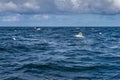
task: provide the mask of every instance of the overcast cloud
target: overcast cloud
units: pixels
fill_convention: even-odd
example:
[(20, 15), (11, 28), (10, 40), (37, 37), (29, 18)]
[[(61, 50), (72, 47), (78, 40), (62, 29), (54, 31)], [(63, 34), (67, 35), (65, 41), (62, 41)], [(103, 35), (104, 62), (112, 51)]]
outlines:
[(37, 14), (35, 13), (40, 14), (55, 14), (72, 13), (91, 13), (108, 14), (115, 14), (120, 13), (120, 0), (0, 0), (0, 11), (1, 15), (3, 13), (15, 13), (20, 14), (18, 13), (25, 14)]

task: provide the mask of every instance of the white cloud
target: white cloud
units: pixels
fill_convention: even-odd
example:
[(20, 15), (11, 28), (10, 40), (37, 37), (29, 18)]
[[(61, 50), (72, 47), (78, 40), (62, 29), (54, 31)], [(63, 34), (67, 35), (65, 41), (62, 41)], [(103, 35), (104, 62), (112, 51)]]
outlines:
[(52, 14), (57, 13), (61, 13), (62, 15), (63, 11), (65, 13), (104, 13), (108, 14), (115, 13), (120, 13), (120, 0), (0, 0), (0, 13), (10, 12), (13, 13), (24, 13), (22, 14), (30, 13), (34, 13), (32, 14), (36, 13), (41, 14), (46, 13), (44, 14), (54, 13)]
[(14, 11), (18, 9), (18, 7), (15, 3), (10, 1), (11, 2), (8, 2), (4, 4), (5, 3), (0, 3), (0, 12), (9, 11)]
[(27, 2), (23, 4), (23, 8), (31, 9), (36, 10), (40, 9), (40, 6), (34, 4), (29, 2)]
[(45, 19), (49, 19), (51, 17), (47, 15), (43, 15), (44, 20)]
[(113, 5), (114, 5), (116, 9), (120, 9), (120, 0), (115, 0), (113, 1)]
[(37, 20), (44, 20), (42, 19), (48, 20), (50, 17), (50, 15), (44, 15), (46, 14), (42, 15), (34, 15), (29, 19), (34, 20), (32, 19)]
[(13, 15), (9, 16), (11, 15), (6, 16), (2, 16), (1, 19), (1, 21), (6, 22), (15, 22), (20, 20), (20, 15), (18, 13), (17, 15)]

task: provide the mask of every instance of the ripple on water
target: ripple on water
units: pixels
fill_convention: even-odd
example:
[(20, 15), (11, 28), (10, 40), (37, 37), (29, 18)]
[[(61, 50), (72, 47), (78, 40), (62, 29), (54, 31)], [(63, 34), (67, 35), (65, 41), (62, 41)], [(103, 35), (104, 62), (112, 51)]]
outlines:
[[(5, 28), (1, 29), (0, 30), (0, 55), (1, 53), (0, 60), (0, 79), (3, 80), (102, 80), (109, 80), (114, 79), (118, 80), (119, 79), (120, 67), (120, 54), (119, 56), (120, 48), (119, 49), (120, 45), (119, 46), (120, 41), (119, 34), (120, 28), (43, 28), (39, 31), (37, 31), (33, 28), (9, 28), (3, 29)], [(74, 37), (75, 34), (80, 32), (84, 33), (85, 37), (81, 39)], [(12, 36), (16, 36), (16, 41), (12, 40)]]

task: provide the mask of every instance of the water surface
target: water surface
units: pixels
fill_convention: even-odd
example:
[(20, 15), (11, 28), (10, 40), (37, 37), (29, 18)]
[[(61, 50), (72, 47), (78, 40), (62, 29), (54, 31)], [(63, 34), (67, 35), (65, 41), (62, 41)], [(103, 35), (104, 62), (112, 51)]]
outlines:
[[(0, 80), (119, 80), (120, 78), (120, 28), (116, 27), (111, 28), (107, 27), (103, 28), (97, 28), (93, 27), (89, 28), (82, 28), (78, 27), (66, 28), (65, 27), (59, 28), (50, 28), (50, 27), (38, 29), (34, 28), (22, 28), (16, 27), (18, 28), (11, 27), (7, 28), (1, 27), (0, 30)], [(74, 36), (80, 32), (82, 32), (84, 37), (82, 38), (76, 37)]]

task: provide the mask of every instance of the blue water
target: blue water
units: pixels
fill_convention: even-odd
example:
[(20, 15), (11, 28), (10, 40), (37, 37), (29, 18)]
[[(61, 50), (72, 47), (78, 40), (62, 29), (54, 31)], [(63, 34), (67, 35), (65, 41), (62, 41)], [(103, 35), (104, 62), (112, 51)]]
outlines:
[[(59, 28), (53, 28), (55, 27), (49, 28), (41, 28), (40, 30), (36, 30), (33, 26), (33, 28), (17, 28), (11, 27), (7, 28), (1, 27), (0, 30), (0, 80), (120, 80), (120, 28), (116, 27), (95, 28), (95, 27), (88, 28), (86, 27), (82, 28), (78, 27), (66, 28), (65, 27)], [(80, 32), (82, 32), (84, 37), (80, 38), (74, 36)]]

